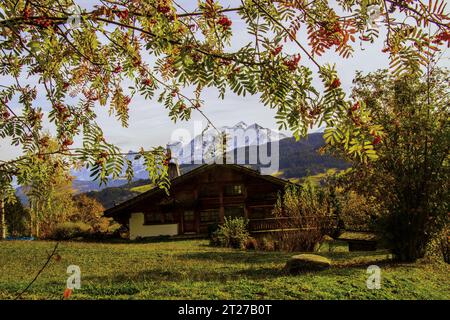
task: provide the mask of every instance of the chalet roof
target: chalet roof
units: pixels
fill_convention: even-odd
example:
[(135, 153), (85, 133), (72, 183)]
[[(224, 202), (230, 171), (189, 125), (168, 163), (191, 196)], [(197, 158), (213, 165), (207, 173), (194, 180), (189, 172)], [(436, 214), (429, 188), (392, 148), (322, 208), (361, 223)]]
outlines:
[[(171, 187), (178, 185), (198, 174), (211, 170), (217, 167), (226, 167), (240, 172), (243, 174), (266, 180), (274, 184), (278, 185), (283, 186), (290, 182), (287, 180), (268, 175), (262, 175), (257, 171), (253, 169), (240, 165), (234, 164), (204, 164), (194, 169), (171, 180)], [(131, 206), (147, 198), (149, 198), (159, 193), (164, 193), (164, 190), (157, 187), (155, 187), (141, 194), (104, 211), (104, 216), (111, 217), (122, 212)]]

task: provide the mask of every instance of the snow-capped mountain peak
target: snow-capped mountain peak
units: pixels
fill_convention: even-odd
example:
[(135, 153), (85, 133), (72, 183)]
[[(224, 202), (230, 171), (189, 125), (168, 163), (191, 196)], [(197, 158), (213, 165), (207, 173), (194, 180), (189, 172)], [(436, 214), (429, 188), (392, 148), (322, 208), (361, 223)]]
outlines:
[(177, 158), (179, 163), (201, 163), (209, 159), (218, 157), (222, 150), (223, 137), (222, 134), (226, 134), (226, 143), (227, 141), (226, 151), (248, 146), (254, 146), (277, 141), (287, 137), (278, 131), (265, 128), (256, 123), (248, 125), (243, 121), (240, 121), (232, 126), (223, 126), (217, 129), (209, 128), (196, 136), (188, 143), (184, 143), (180, 141), (174, 141), (167, 145), (172, 151), (172, 157)]
[[(209, 128), (196, 136), (189, 141), (171, 141), (166, 145), (171, 151), (172, 158), (176, 159), (179, 164), (199, 164), (208, 162), (212, 159), (222, 158), (223, 142), (223, 132), (226, 136), (226, 151), (228, 152), (234, 149), (250, 146), (255, 146), (277, 141), (287, 137), (278, 131), (263, 127), (256, 123), (248, 125), (243, 121), (240, 121), (232, 126), (223, 126), (217, 129)], [(129, 151), (125, 157), (132, 161), (135, 179), (148, 179), (148, 175), (144, 163), (143, 158), (137, 159), (133, 151)], [(72, 174), (79, 180), (91, 180), (90, 171), (84, 167), (78, 170), (73, 170)]]

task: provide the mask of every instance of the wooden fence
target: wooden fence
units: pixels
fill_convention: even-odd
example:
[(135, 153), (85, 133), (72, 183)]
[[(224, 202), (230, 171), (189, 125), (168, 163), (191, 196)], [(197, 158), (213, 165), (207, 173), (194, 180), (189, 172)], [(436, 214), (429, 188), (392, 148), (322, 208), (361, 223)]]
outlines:
[[(300, 223), (298, 218), (288, 217), (281, 217), (258, 219), (249, 219), (249, 231), (253, 232), (286, 229), (290, 229), (295, 228), (307, 230), (313, 228), (317, 228), (317, 225), (326, 226), (330, 228), (336, 228), (336, 216), (333, 215), (329, 216), (318, 217), (327, 221), (317, 222), (318, 216), (303, 216)], [(312, 221), (308, 221), (309, 218)]]

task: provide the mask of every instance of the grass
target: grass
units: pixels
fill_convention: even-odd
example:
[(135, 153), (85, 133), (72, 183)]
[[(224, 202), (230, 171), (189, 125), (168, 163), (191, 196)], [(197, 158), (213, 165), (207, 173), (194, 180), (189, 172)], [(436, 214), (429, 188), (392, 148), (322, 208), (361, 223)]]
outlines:
[(328, 169), (326, 172), (315, 174), (317, 175), (311, 175), (301, 179), (301, 182), (308, 182), (314, 185), (320, 185), (321, 181), (325, 179), (328, 176), (335, 174), (338, 170), (334, 168), (330, 168), (332, 169)]
[[(70, 264), (81, 266), (81, 289), (73, 291), (72, 299), (446, 299), (450, 298), (449, 274), (450, 268), (445, 264), (397, 264), (381, 262), (387, 258), (386, 252), (358, 252), (321, 254), (333, 259), (333, 266), (330, 270), (293, 276), (285, 274), (282, 270), (287, 259), (296, 253), (248, 251), (209, 247), (207, 240), (185, 240), (155, 243), (100, 243), (62, 242), (58, 251), (62, 258), (58, 261), (53, 261), (23, 297), (29, 299), (59, 299), (63, 293), (68, 275), (65, 271)], [(0, 299), (10, 299), (28, 284), (45, 261), (48, 253), (53, 249), (54, 243), (42, 241), (0, 241)], [(382, 288), (378, 290), (366, 289), (367, 264), (378, 264), (382, 269)]]
[[(325, 172), (307, 176), (302, 178), (294, 177), (288, 178), (289, 181), (293, 183), (300, 184), (304, 183), (305, 182), (309, 182), (314, 185), (320, 185), (321, 181), (328, 176), (334, 174), (339, 170), (335, 168), (330, 168), (332, 169), (329, 169)], [(281, 170), (272, 174), (272, 176), (282, 178), (284, 174), (285, 173)]]
[(145, 185), (144, 185), (136, 187), (131, 188), (130, 191), (141, 193), (147, 192), (148, 191), (154, 187), (154, 185), (152, 184), (147, 184)]

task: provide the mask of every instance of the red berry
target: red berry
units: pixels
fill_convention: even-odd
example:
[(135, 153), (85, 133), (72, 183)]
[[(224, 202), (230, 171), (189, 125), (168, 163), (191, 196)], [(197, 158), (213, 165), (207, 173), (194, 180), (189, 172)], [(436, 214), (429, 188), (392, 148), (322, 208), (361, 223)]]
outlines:
[(357, 102), (352, 106), (351, 111), (355, 111), (359, 109), (360, 107), (360, 106), (359, 102)]
[(171, 11), (170, 7), (165, 5), (158, 5), (157, 10), (159, 12), (163, 14), (165, 14)]
[(143, 84), (147, 86), (149, 86), (153, 84), (153, 80), (149, 78), (147, 78), (143, 80), (142, 83)]
[(288, 68), (290, 71), (294, 71), (297, 67), (301, 57), (300, 55), (294, 55), (291, 59), (283, 61), (283, 64), (288, 67)]
[(442, 44), (442, 42), (447, 42), (447, 46), (450, 47), (450, 33), (446, 31), (442, 31), (442, 32), (435, 36), (435, 38), (432, 42), (436, 44)]
[(44, 147), (48, 147), (49, 143), (49, 138), (47, 137), (43, 137), (43, 138), (39, 140), (41, 141), (39, 141), (42, 146)]
[(10, 114), (8, 110), (6, 110), (2, 113), (2, 117), (4, 120), (8, 120), (10, 116)]
[(278, 55), (281, 51), (283, 47), (282, 45), (281, 45), (277, 47), (271, 52), (273, 56), (274, 56)]
[(129, 15), (129, 11), (125, 9), (126, 10), (120, 11), (118, 12), (117, 15), (120, 19), (127, 19)]
[(332, 89), (335, 89), (339, 87), (340, 87), (341, 83), (339, 78), (335, 78), (330, 85), (331, 90)]
[(379, 136), (375, 136), (372, 143), (374, 144), (372, 145), (376, 145), (380, 143), (381, 141), (381, 137)]
[(228, 17), (224, 16), (222, 17), (216, 22), (220, 25), (225, 29), (228, 29), (232, 24), (232, 22)]
[(63, 146), (68, 146), (73, 144), (73, 140), (69, 138), (65, 138), (67, 139), (64, 139), (63, 144)]
[(68, 288), (66, 288), (64, 292), (63, 297), (67, 299), (68, 298), (70, 297), (72, 293), (72, 289)]
[(26, 20), (30, 18), (32, 14), (32, 10), (31, 10), (30, 6), (29, 7), (28, 4), (24, 10), (23, 14), (23, 18)]

